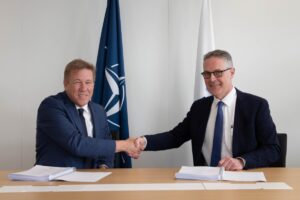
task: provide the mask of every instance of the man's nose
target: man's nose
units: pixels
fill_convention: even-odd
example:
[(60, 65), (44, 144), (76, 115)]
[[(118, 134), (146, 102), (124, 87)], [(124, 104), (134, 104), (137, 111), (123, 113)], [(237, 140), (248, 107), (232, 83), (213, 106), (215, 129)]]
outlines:
[(216, 80), (216, 78), (214, 74), (212, 73), (211, 72), (209, 80), (212, 81)]
[(83, 83), (80, 84), (80, 89), (82, 90), (86, 90), (87, 86), (87, 84), (83, 82)]

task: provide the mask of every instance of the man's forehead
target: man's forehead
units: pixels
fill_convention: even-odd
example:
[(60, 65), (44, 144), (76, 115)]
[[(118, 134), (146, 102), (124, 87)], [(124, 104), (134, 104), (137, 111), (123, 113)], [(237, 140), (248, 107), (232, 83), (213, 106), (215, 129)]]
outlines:
[(219, 69), (223, 69), (225, 65), (226, 68), (227, 63), (224, 59), (216, 57), (212, 57), (210, 58), (209, 58), (205, 60), (203, 65), (204, 69), (208, 68)]

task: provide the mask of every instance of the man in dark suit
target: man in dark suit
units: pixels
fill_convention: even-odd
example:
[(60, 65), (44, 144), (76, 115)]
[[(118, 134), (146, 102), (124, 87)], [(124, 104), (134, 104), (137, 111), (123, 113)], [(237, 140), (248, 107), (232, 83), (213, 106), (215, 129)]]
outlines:
[[(212, 96), (202, 98), (194, 102), (183, 121), (170, 131), (153, 135), (148, 135), (136, 139), (135, 143), (141, 150), (152, 151), (163, 150), (180, 147), (186, 141), (191, 140), (192, 146), (194, 165), (199, 166), (205, 165), (225, 167), (226, 170), (238, 170), (269, 166), (273, 163), (278, 160), (281, 151), (277, 137), (276, 128), (271, 117), (268, 102), (263, 98), (242, 92), (234, 87), (232, 82), (235, 72), (233, 65), (231, 56), (228, 52), (220, 50), (216, 50), (206, 54), (204, 58), (204, 70), (202, 73), (207, 89), (212, 95)], [(220, 135), (216, 136), (216, 132), (217, 127), (221, 127)], [(217, 141), (219, 136), (219, 148)]]
[(64, 87), (65, 91), (49, 97), (43, 100), (38, 110), (37, 121), (36, 150), (36, 164), (42, 165), (67, 167), (86, 168), (113, 167), (114, 156), (115, 152), (123, 151), (136, 158), (139, 154), (139, 150), (134, 145), (132, 139), (118, 141), (112, 140), (109, 130), (105, 110), (99, 105), (90, 101), (93, 93), (95, 74), (95, 69), (93, 65), (80, 59), (72, 60), (66, 67), (64, 74)]

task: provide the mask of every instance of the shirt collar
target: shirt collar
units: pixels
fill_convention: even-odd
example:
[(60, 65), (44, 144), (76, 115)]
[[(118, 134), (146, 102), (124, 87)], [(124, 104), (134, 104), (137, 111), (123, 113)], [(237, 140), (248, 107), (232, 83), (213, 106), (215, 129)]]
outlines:
[(88, 105), (87, 103), (86, 105), (81, 107), (77, 105), (75, 105), (77, 110), (80, 108), (82, 108), (84, 111), (89, 112)]
[(236, 98), (236, 90), (234, 86), (231, 91), (221, 100), (216, 98), (215, 96), (214, 98), (214, 102), (213, 102), (216, 106), (218, 102), (221, 101), (227, 106), (231, 106), (234, 102)]

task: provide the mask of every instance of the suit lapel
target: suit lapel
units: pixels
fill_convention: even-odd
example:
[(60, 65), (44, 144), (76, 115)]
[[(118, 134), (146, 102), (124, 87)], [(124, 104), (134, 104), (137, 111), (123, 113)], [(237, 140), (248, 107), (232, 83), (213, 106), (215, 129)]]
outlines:
[(206, 129), (211, 109), (211, 105), (213, 101), (213, 97), (212, 96), (205, 99), (203, 100), (203, 104), (198, 104), (200, 105), (194, 113), (195, 113), (195, 117), (192, 118), (195, 120), (197, 120), (195, 122), (197, 129), (196, 133), (197, 131), (196, 137), (197, 137), (195, 141), (198, 141), (201, 147), (202, 147), (203, 142), (205, 137)]
[(202, 153), (202, 148), (206, 132), (206, 129), (209, 116), (210, 115), (211, 105), (213, 101), (213, 97), (211, 95), (210, 97), (206, 97), (201, 99), (196, 102), (193, 110), (191, 110), (192, 114), (191, 117), (192, 123), (191, 121), (192, 128), (191, 126), (192, 134), (192, 146), (194, 162), (195, 165), (205, 165), (205, 160)]
[(237, 89), (236, 88), (237, 94), (236, 105), (235, 109), (234, 124), (232, 143), (232, 151), (233, 157), (239, 156), (237, 154), (238, 151), (239, 153), (239, 146), (238, 148), (239, 140), (239, 135), (242, 133), (239, 133), (241, 129), (242, 114), (243, 110), (243, 93)]
[(93, 126), (93, 137), (96, 137), (96, 134), (98, 130), (98, 128), (97, 124), (98, 124), (95, 120), (95, 114), (96, 116), (95, 110), (94, 110), (92, 105), (90, 101), (88, 104), (89, 109), (91, 113), (91, 117)]
[(70, 119), (80, 131), (82, 134), (83, 132), (83, 128), (78, 112), (74, 103), (70, 101), (70, 100), (66, 94), (64, 92), (64, 99), (66, 111), (70, 117)]

